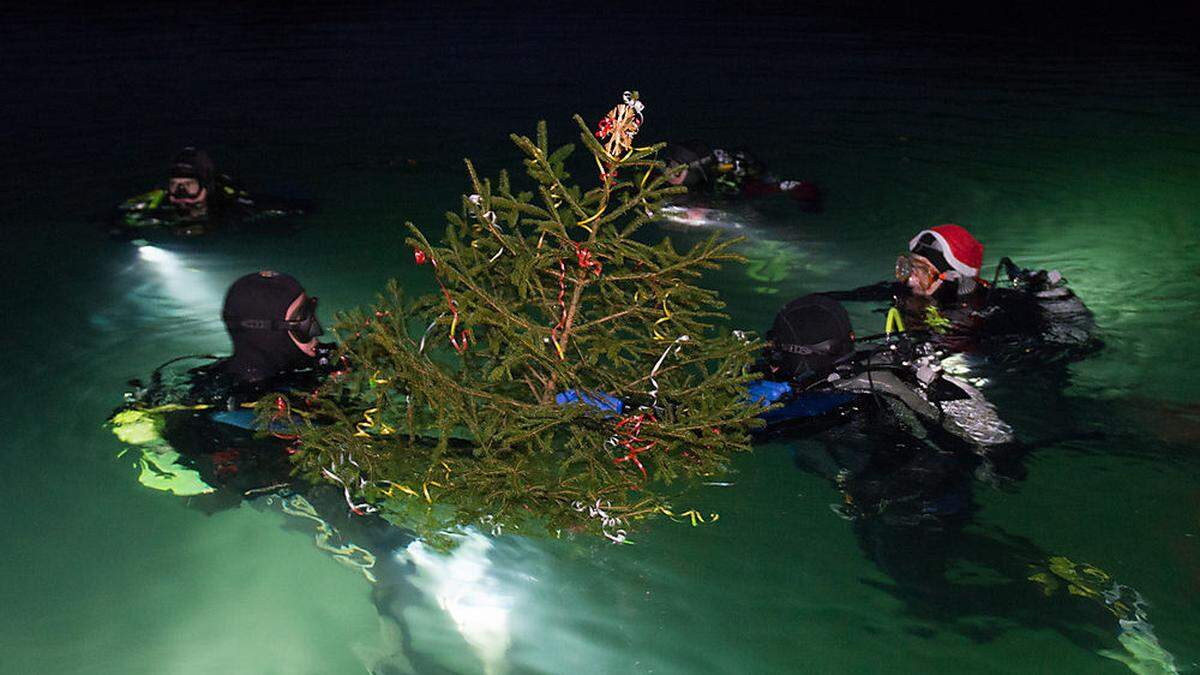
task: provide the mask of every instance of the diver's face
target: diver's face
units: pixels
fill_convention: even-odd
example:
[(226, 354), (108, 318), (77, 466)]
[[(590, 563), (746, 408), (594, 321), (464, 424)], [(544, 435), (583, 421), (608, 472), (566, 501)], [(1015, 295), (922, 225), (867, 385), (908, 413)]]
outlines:
[(924, 297), (932, 296), (939, 289), (943, 282), (942, 275), (928, 259), (919, 255), (911, 255), (911, 268), (906, 283), (912, 292), (916, 295)]
[[(302, 310), (308, 301), (308, 297), (306, 293), (301, 293), (292, 302), (289, 306), (285, 315), (285, 320), (290, 321), (297, 321), (303, 319)], [(315, 356), (317, 347), (317, 338), (314, 337), (306, 341), (300, 341), (294, 332), (288, 330), (288, 336), (300, 351), (311, 357)]]
[(188, 177), (174, 177), (169, 180), (167, 190), (170, 203), (175, 206), (186, 211), (190, 211), (204, 208), (207, 197), (207, 191), (196, 178)]

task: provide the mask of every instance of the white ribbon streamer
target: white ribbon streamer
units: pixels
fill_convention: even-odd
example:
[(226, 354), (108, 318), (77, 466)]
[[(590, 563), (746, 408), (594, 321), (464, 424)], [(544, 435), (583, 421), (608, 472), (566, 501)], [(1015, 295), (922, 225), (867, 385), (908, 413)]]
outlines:
[(689, 341), (690, 337), (687, 335), (681, 335), (672, 342), (664, 351), (653, 367), (649, 377), (652, 387), (649, 393), (653, 401), (652, 406), (657, 407), (657, 399), (659, 387), (655, 377), (667, 357), (673, 350), (677, 353), (681, 347), (681, 343)]
[(631, 91), (625, 91), (623, 94), (623, 98), (625, 105), (632, 107), (635, 112), (640, 116), (642, 116), (644, 108), (644, 103), (639, 99), (634, 99)]
[[(331, 463), (330, 468), (322, 468), (322, 474), (328, 479), (342, 486), (345, 500), (352, 512), (363, 514), (375, 513), (379, 509), (365, 502), (356, 505), (351, 496), (349, 487), (343, 479), (336, 473), (339, 462)], [(361, 468), (351, 457), (348, 462), (359, 469), (361, 475)], [(345, 455), (342, 455), (339, 460), (348, 461)], [(363, 486), (367, 483), (365, 481), (361, 481)]]
[[(626, 541), (627, 532), (623, 529), (616, 529), (610, 533), (609, 528), (618, 528), (622, 523), (621, 518), (610, 516), (601, 506), (601, 500), (597, 499), (593, 505), (587, 505), (580, 501), (576, 501), (572, 505), (575, 510), (579, 512), (587, 511), (589, 517), (600, 519), (602, 527), (602, 534), (614, 543), (622, 543)], [(611, 502), (604, 502), (606, 507), (611, 507)]]

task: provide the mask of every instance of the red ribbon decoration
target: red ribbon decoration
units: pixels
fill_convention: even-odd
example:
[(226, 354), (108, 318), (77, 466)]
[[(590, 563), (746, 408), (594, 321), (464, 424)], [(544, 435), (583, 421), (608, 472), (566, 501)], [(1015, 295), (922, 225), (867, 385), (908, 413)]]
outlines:
[[(461, 354), (467, 350), (469, 346), (470, 329), (461, 330), (457, 338), (452, 329), (448, 339), (457, 352)], [(448, 307), (452, 314), (452, 327), (456, 326), (458, 321), (459, 316), (456, 303), (451, 296), (445, 287), (438, 278), (438, 283), (447, 302)], [(461, 343), (458, 339), (461, 338)]]
[[(600, 119), (597, 125), (597, 129), (594, 135), (598, 138), (603, 139), (612, 133), (614, 129), (614, 123), (611, 117), (607, 116)], [(640, 128), (642, 121), (642, 117), (635, 117), (632, 121), (633, 126)]]
[(270, 432), (274, 437), (284, 440), (292, 441), (299, 438), (299, 434), (284, 434), (277, 431), (270, 427), (276, 423), (286, 418), (290, 419), (290, 406), (285, 398), (281, 396), (277, 396), (275, 401), (276, 411), (273, 413), (269, 424)]
[(591, 269), (598, 278), (601, 274), (602, 264), (596, 260), (592, 254), (587, 248), (576, 245), (576, 254), (578, 263), (581, 268)]
[[(552, 338), (561, 358), (565, 358), (562, 346), (559, 342), (559, 335), (561, 331), (565, 330), (567, 318), (567, 307), (565, 303), (566, 285), (565, 281), (566, 273), (565, 265), (562, 259), (558, 260), (559, 271), (556, 273), (559, 279), (560, 287), (557, 302), (560, 308), (560, 315), (558, 321), (551, 331)], [(602, 265), (588, 249), (572, 241), (571, 243), (574, 247), (578, 265), (582, 268), (590, 270), (598, 277), (602, 274)]]
[[(456, 303), (436, 273), (437, 267), (437, 261), (418, 248), (414, 248), (414, 259), (418, 266), (430, 262), (435, 270), (435, 278), (442, 292), (452, 316), (451, 329), (448, 339), (456, 351), (460, 354), (464, 353), (469, 347), (470, 329), (464, 329), (455, 336), (454, 329), (458, 324), (459, 314)], [(377, 311), (375, 316), (380, 317), (391, 314), (389, 312), (381, 313)]]
[(595, 132), (595, 136), (602, 139), (612, 133), (613, 129), (613, 120), (607, 116), (599, 120), (597, 127), (597, 131)]
[[(657, 445), (657, 441), (644, 441), (640, 436), (640, 432), (644, 423), (647, 424), (656, 422), (656, 418), (650, 413), (642, 413), (622, 419), (615, 427), (616, 435), (614, 436), (615, 442), (626, 450), (626, 455), (613, 459), (615, 465), (625, 462), (632, 462), (641, 472), (645, 480), (648, 480), (648, 473), (638, 457), (641, 453), (649, 451)], [(623, 429), (627, 424), (632, 426)]]
[[(286, 450), (290, 456), (299, 452), (299, 434), (286, 434), (276, 431), (273, 427), (276, 423), (286, 418), (290, 420), (291, 416), (289, 402), (282, 396), (277, 396), (275, 402), (276, 411), (272, 415), (268, 428), (269, 433), (276, 438), (290, 442)], [(232, 471), (236, 472), (236, 465)], [(314, 391), (312, 397), (317, 393)]]

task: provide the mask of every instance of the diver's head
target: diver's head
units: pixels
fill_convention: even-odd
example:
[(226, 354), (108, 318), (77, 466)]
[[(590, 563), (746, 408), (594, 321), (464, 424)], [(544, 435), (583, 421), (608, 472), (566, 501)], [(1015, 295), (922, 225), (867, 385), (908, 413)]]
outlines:
[(959, 295), (969, 293), (977, 288), (977, 278), (982, 265), (983, 247), (965, 228), (954, 224), (945, 224), (921, 231), (909, 243), (909, 253), (897, 258), (895, 273), (898, 280), (906, 283), (914, 294), (927, 297), (935, 294), (947, 282), (956, 282)]
[(705, 166), (709, 155), (708, 151), (698, 144), (693, 142), (668, 145), (664, 152), (666, 165), (665, 172), (666, 179), (670, 184), (693, 187), (707, 181), (707, 171)]
[(750, 151), (743, 148), (739, 148), (729, 153), (729, 159), (732, 166), (733, 173), (742, 177), (756, 177), (763, 173), (765, 168), (762, 162), (754, 155)]
[(168, 200), (186, 217), (201, 217), (207, 214), (208, 199), (214, 188), (215, 171), (213, 163), (206, 152), (189, 146), (179, 153), (175, 158), (170, 169), (167, 190)]
[(837, 301), (825, 296), (814, 294), (793, 300), (778, 313), (771, 328), (765, 335), (768, 341), (765, 357), (775, 379), (797, 380), (810, 382), (828, 376), (838, 364), (854, 352), (854, 335), (846, 309)]
[(309, 297), (298, 281), (290, 275), (269, 271), (246, 274), (234, 282), (226, 294), (222, 317), (232, 340), (234, 353), (227, 367), (238, 379), (251, 382), (270, 378), (295, 368), (306, 366), (316, 353), (317, 337), (324, 333), (316, 315), (317, 297)]

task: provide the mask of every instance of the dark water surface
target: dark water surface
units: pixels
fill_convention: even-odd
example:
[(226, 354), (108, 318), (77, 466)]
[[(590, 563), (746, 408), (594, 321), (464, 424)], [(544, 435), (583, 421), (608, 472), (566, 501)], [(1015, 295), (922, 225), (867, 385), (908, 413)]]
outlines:
[[(6, 422), (0, 448), (5, 555), (0, 560), (0, 672), (16, 673), (354, 673), (383, 660), (402, 672), (1131, 672), (1099, 651), (1120, 649), (1116, 620), (1096, 604), (1064, 594), (1042, 598), (1023, 564), (1053, 555), (1094, 564), (1146, 598), (1153, 631), (1181, 671), (1200, 661), (1200, 349), (1200, 70), (1196, 47), (1185, 40), (1010, 32), (999, 37), (798, 17), (631, 21), (625, 30), (595, 25), (592, 13), (521, 22), (467, 13), (437, 21), (386, 13), (183, 16), (116, 11), (86, 20), (12, 18), (3, 24), (0, 227), (6, 355), (0, 399)], [(689, 504), (722, 517), (716, 525), (651, 524), (638, 532), (636, 545), (472, 537), (451, 560), (412, 550), (411, 594), (392, 603), (403, 634), (380, 620), (365, 580), (314, 547), (306, 531), (266, 504), (206, 515), (177, 498), (143, 488), (103, 422), (132, 378), (174, 355), (227, 349), (218, 311), (224, 290), (239, 274), (266, 267), (290, 271), (321, 297), (321, 316), (365, 302), (393, 275), (417, 289), (430, 284), (402, 242), (400, 223), (411, 219), (435, 234), (465, 185), (459, 158), (474, 156), (488, 173), (517, 162), (506, 136), (546, 118), (559, 141), (575, 139), (570, 113), (597, 119), (630, 87), (646, 100), (646, 140), (693, 137), (756, 149), (779, 174), (816, 180), (829, 195), (825, 214), (801, 214), (786, 202), (761, 205), (743, 250), (757, 265), (715, 275), (737, 325), (763, 329), (779, 304), (801, 293), (883, 278), (912, 232), (944, 221), (967, 223), (987, 246), (987, 263), (1007, 254), (1026, 266), (1058, 268), (1094, 311), (1108, 347), (1057, 381), (1009, 373), (984, 388), (1021, 439), (1035, 445), (1026, 479), (1007, 491), (977, 483), (974, 522), (938, 549), (864, 533), (829, 509), (841, 497), (826, 479), (795, 469), (790, 451), (816, 440), (771, 442), (738, 462), (729, 487), (698, 487)], [(200, 143), (255, 187), (316, 198), (322, 209), (295, 234), (225, 233), (195, 240), (162, 238), (155, 258), (104, 237), (90, 220), (121, 198), (154, 184), (176, 148)], [(873, 332), (880, 316), (854, 309), (860, 332)], [(913, 574), (930, 558), (944, 562), (945, 575)]]

